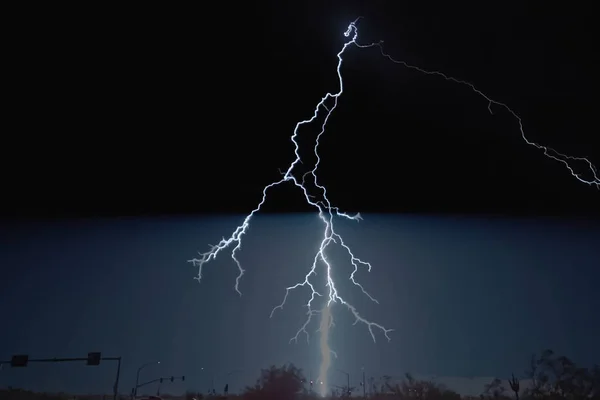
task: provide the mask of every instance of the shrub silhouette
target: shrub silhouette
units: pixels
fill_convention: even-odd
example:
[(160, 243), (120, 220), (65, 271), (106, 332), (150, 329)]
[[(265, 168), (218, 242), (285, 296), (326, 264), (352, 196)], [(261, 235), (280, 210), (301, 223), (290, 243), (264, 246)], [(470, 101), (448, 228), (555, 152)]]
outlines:
[(263, 369), (260, 376), (254, 386), (246, 388), (244, 395), (244, 399), (251, 400), (290, 400), (297, 399), (303, 392), (305, 379), (301, 369), (297, 368), (292, 364), (280, 367), (272, 366), (268, 369)]

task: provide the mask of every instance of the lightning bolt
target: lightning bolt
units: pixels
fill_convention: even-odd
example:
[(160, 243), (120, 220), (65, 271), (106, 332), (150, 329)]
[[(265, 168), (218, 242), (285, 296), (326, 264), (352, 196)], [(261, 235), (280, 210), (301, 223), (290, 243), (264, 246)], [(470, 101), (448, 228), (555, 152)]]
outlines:
[[(211, 245), (209, 252), (199, 253), (200, 257), (188, 261), (198, 268), (198, 275), (194, 278), (201, 282), (204, 265), (213, 260), (223, 251), (233, 245), (231, 256), (239, 271), (234, 286), (236, 292), (241, 296), (240, 281), (245, 272), (237, 256), (242, 244), (242, 237), (247, 231), (253, 216), (260, 211), (267, 198), (269, 190), (277, 186), (290, 182), (300, 189), (309, 205), (315, 208), (324, 225), (323, 236), (310, 268), (302, 281), (286, 288), (282, 302), (271, 310), (270, 318), (278, 309), (282, 310), (291, 291), (301, 288), (309, 288), (311, 294), (306, 306), (307, 310), (305, 322), (290, 340), (296, 342), (303, 333), (309, 341), (308, 327), (314, 316), (320, 315), (321, 319), (318, 331), (321, 335), (322, 362), (319, 380), (325, 382), (327, 371), (331, 362), (331, 355), (337, 356), (329, 347), (328, 340), (329, 331), (333, 327), (332, 306), (337, 303), (343, 306), (355, 317), (354, 325), (361, 323), (367, 328), (373, 340), (376, 341), (376, 331), (391, 341), (389, 334), (394, 331), (363, 317), (356, 308), (341, 296), (332, 275), (332, 264), (326, 255), (327, 248), (333, 244), (341, 247), (346, 251), (353, 269), (349, 279), (366, 296), (373, 302), (378, 303), (354, 277), (361, 267), (371, 271), (371, 264), (357, 257), (334, 228), (334, 218), (342, 218), (358, 222), (362, 219), (360, 214), (350, 215), (333, 206), (328, 199), (326, 187), (318, 183), (317, 172), (321, 159), (318, 152), (319, 142), (325, 130), (328, 120), (337, 106), (339, 97), (343, 94), (344, 86), (341, 71), (343, 60), (342, 55), (352, 45), (362, 49), (377, 47), (384, 57), (392, 62), (428, 75), (438, 76), (446, 80), (466, 86), (487, 101), (489, 112), (493, 114), (492, 106), (498, 106), (505, 109), (516, 118), (522, 137), (527, 144), (543, 151), (544, 155), (563, 164), (577, 180), (590, 185), (594, 185), (600, 189), (600, 181), (595, 167), (587, 158), (565, 155), (549, 147), (538, 144), (528, 140), (525, 134), (521, 118), (505, 104), (492, 99), (468, 82), (451, 77), (437, 71), (430, 71), (396, 60), (383, 50), (383, 41), (363, 45), (357, 42), (359, 17), (349, 25), (344, 34), (348, 39), (337, 54), (337, 73), (340, 89), (335, 93), (327, 93), (316, 106), (311, 117), (296, 123), (291, 139), (294, 145), (295, 158), (280, 180), (271, 183), (263, 188), (261, 201), (244, 219), (228, 238), (223, 237), (216, 245)], [(300, 181), (292, 172), (301, 161), (297, 139), (299, 130), (302, 126), (310, 124), (318, 118), (321, 111), (325, 114), (314, 146), (315, 164), (312, 170), (304, 174)], [(324, 267), (327, 294), (319, 293), (311, 279), (316, 275), (319, 262)], [(592, 178), (584, 178), (583, 174), (575, 172), (572, 162), (585, 163), (590, 170)], [(313, 181), (314, 186), (320, 190), (321, 200), (316, 201), (314, 196), (309, 193), (306, 183), (307, 176)], [(313, 305), (317, 297), (324, 297), (327, 301), (322, 309), (315, 309)]]
[[(550, 147), (539, 144), (531, 141), (526, 137), (521, 117), (507, 105), (505, 103), (494, 100), (475, 87), (472, 83), (452, 77), (438, 71), (429, 71), (407, 63), (401, 60), (397, 60), (383, 50), (383, 41), (379, 42), (366, 45), (354, 44), (360, 48), (377, 47), (380, 51), (381, 55), (394, 63), (402, 65), (408, 69), (412, 69), (424, 74), (438, 76), (448, 81), (464, 85), (487, 101), (488, 105), (488, 110), (493, 116), (492, 106), (497, 106), (506, 110), (517, 120), (521, 136), (525, 143), (538, 149), (543, 151), (544, 155), (552, 159), (561, 163), (570, 171), (571, 175), (581, 182), (600, 189), (600, 179), (597, 174), (597, 169), (590, 160), (585, 157), (580, 157), (572, 156), (561, 153)], [(589, 171), (591, 178), (585, 178), (583, 174), (575, 172), (572, 162), (583, 163)]]
[[(392, 330), (362, 317), (354, 306), (342, 298), (339, 293), (332, 275), (332, 265), (326, 255), (326, 250), (332, 243), (340, 246), (345, 249), (354, 268), (349, 280), (356, 286), (371, 300), (377, 303), (376, 299), (368, 293), (360, 283), (355, 279), (355, 275), (361, 266), (371, 270), (371, 264), (355, 256), (351, 249), (344, 241), (341, 235), (334, 230), (334, 216), (356, 221), (362, 220), (360, 214), (350, 215), (331, 205), (327, 197), (327, 189), (318, 183), (317, 176), (317, 170), (321, 160), (318, 151), (319, 141), (324, 131), (329, 118), (337, 106), (339, 97), (343, 94), (343, 81), (341, 73), (342, 55), (351, 44), (357, 45), (358, 31), (356, 25), (358, 19), (349, 25), (343, 36), (352, 38), (343, 45), (337, 56), (338, 60), (337, 71), (339, 82), (339, 91), (335, 93), (327, 93), (316, 106), (311, 118), (303, 120), (297, 123), (291, 137), (294, 147), (295, 158), (281, 179), (264, 187), (261, 200), (257, 206), (234, 231), (228, 238), (224, 238), (216, 245), (212, 245), (208, 252), (200, 253), (200, 258), (195, 258), (189, 261), (198, 268), (197, 280), (201, 281), (203, 265), (216, 258), (219, 253), (235, 243), (231, 256), (239, 271), (234, 288), (240, 296), (239, 283), (245, 272), (236, 254), (241, 250), (242, 237), (246, 232), (254, 215), (259, 211), (266, 200), (268, 191), (272, 188), (287, 182), (291, 182), (301, 190), (307, 202), (318, 211), (318, 215), (324, 224), (323, 237), (310, 269), (303, 281), (286, 288), (282, 302), (272, 309), (271, 318), (277, 309), (283, 309), (290, 292), (301, 287), (310, 287), (311, 295), (306, 305), (307, 309), (307, 318), (296, 334), (290, 341), (297, 341), (300, 335), (304, 333), (308, 341), (309, 335), (307, 328), (313, 317), (318, 314), (323, 314), (327, 319), (331, 318), (329, 310), (332, 303), (338, 303), (343, 305), (351, 312), (355, 319), (354, 324), (362, 323), (367, 327), (373, 340), (376, 340), (375, 334), (376, 330), (381, 331), (386, 338), (390, 340), (389, 334)], [(299, 146), (297, 140), (299, 129), (303, 126), (311, 123), (317, 119), (321, 110), (325, 111), (325, 116), (315, 142), (314, 151), (317, 160), (312, 170), (302, 176), (302, 180), (298, 180), (292, 172), (297, 165), (302, 162), (299, 153)], [(313, 303), (317, 297), (323, 296), (315, 287), (310, 278), (316, 274), (318, 262), (324, 263), (326, 274), (327, 303), (323, 310), (317, 310), (313, 308)], [(314, 184), (322, 193), (322, 201), (313, 201), (314, 196), (310, 195), (306, 186), (306, 176), (311, 175)], [(325, 105), (327, 101), (334, 102), (329, 106)], [(363, 48), (370, 45), (358, 45)]]

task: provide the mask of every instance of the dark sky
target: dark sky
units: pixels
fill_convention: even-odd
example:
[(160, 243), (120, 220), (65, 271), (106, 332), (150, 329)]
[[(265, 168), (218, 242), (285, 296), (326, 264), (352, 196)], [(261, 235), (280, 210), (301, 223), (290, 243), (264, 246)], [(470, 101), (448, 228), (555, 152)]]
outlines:
[[(263, 186), (279, 178), (294, 157), (290, 135), (299, 120), (309, 118), (323, 94), (339, 89), (335, 68), (347, 25), (360, 14), (359, 43), (385, 40), (385, 50), (396, 59), (465, 80), (520, 114), (529, 139), (600, 164), (592, 83), (591, 10), (542, 8), (524, 5), (422, 7), (374, 1), (357, 5), (350, 2), (280, 2), (192, 9), (30, 9), (12, 13), (10, 96), (0, 164), (4, 172), (0, 264), (6, 283), (0, 307), (10, 329), (2, 329), (0, 358), (22, 351), (37, 356), (84, 354), (95, 349), (125, 357), (123, 388), (129, 387), (137, 364), (161, 358), (161, 372), (191, 376), (189, 385), (206, 386), (199, 373), (201, 366), (221, 372), (241, 368), (240, 382), (249, 382), (265, 365), (290, 361), (315, 370), (318, 352), (312, 347), (287, 345), (301, 317), (300, 294), (286, 311), (269, 320), (270, 309), (280, 301), (283, 286), (302, 276), (321, 236), (318, 221), (292, 184), (275, 190), (244, 244), (241, 258), (248, 270), (241, 300), (232, 289), (235, 271), (226, 254), (209, 266), (202, 286), (191, 279), (195, 271), (184, 261), (231, 232), (260, 199)], [(464, 86), (414, 72), (384, 59), (376, 50), (350, 48), (343, 58), (344, 93), (321, 141), (320, 181), (328, 187), (329, 199), (343, 210), (365, 213), (365, 222), (341, 226), (356, 249), (376, 267), (364, 282), (379, 294), (380, 307), (352, 295), (370, 316), (396, 329), (391, 343), (372, 344), (364, 328), (352, 329), (343, 312), (334, 333), (340, 366), (355, 373), (363, 364), (374, 374), (410, 371), (449, 376), (493, 376), (523, 369), (529, 354), (550, 346), (584, 363), (599, 362), (600, 349), (590, 347), (600, 328), (590, 318), (599, 303), (593, 284), (597, 279), (600, 191), (577, 181), (565, 167), (523, 142), (515, 118), (498, 107), (490, 116), (487, 102)], [(102, 365), (100, 381), (90, 369), (33, 367), (27, 371), (2, 370), (0, 384), (99, 390), (110, 387), (114, 366)], [(317, 124), (300, 131), (300, 153), (309, 168)]]
[[(571, 155), (587, 156), (600, 165), (595, 136), (594, 65), (590, 9), (538, 8), (529, 3), (476, 6), (393, 5), (375, 1), (368, 7), (350, 2), (313, 2), (248, 4), (234, 12), (229, 3), (208, 10), (110, 9), (29, 10), (14, 16), (16, 87), (10, 108), (14, 134), (4, 138), (5, 201), (13, 206), (4, 212), (78, 214), (102, 213), (245, 212), (254, 206), (262, 186), (276, 179), (294, 158), (289, 136), (297, 122), (310, 116), (324, 93), (337, 90), (336, 60), (348, 23), (361, 14), (360, 42), (383, 41), (390, 55), (429, 70), (438, 70), (473, 83), (492, 98), (507, 104), (521, 116), (529, 138)], [(347, 89), (322, 141), (321, 181), (330, 187), (331, 200), (344, 210), (367, 211), (520, 214), (599, 214), (600, 192), (573, 179), (567, 169), (523, 142), (514, 117), (499, 108), (490, 116), (487, 102), (465, 87), (418, 73), (386, 61), (374, 50), (349, 49), (343, 71)], [(266, 211), (309, 211), (293, 189), (282, 189)], [(302, 154), (309, 157), (317, 125), (302, 130)]]

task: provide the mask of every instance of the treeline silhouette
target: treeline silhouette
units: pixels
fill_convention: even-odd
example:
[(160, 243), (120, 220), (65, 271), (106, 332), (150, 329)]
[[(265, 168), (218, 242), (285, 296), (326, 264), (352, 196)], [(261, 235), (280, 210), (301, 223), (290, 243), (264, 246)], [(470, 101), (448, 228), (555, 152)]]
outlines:
[[(383, 376), (377, 383), (372, 379), (362, 387), (335, 387), (325, 398), (312, 391), (313, 387), (306, 378), (301, 370), (292, 364), (263, 369), (255, 384), (245, 388), (242, 394), (208, 394), (189, 392), (183, 396), (161, 395), (163, 399), (203, 400), (208, 399), (271, 400), (345, 399), (365, 397), (372, 400), (390, 400), (394, 399), (415, 400), (600, 400), (600, 366), (596, 365), (590, 368), (577, 366), (573, 361), (566, 357), (557, 355), (551, 350), (545, 350), (541, 354), (532, 356), (530, 364), (520, 379), (513, 374), (507, 381), (495, 378), (485, 386), (479, 396), (463, 396), (433, 381), (417, 379), (407, 373), (400, 383), (388, 376)], [(30, 391), (9, 388), (0, 390), (0, 400), (70, 400), (74, 398), (81, 400), (112, 400), (112, 395), (96, 396), (76, 396), (64, 394), (35, 393)], [(119, 396), (124, 400), (129, 396)]]

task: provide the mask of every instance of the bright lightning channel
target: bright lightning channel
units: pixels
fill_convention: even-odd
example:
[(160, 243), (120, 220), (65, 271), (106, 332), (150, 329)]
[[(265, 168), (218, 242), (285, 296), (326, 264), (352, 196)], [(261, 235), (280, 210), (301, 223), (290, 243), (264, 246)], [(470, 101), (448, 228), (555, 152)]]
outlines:
[[(324, 295), (316, 290), (310, 279), (316, 272), (317, 265), (320, 261), (324, 264), (326, 272), (327, 302), (324, 311), (334, 303), (342, 304), (352, 313), (355, 319), (354, 324), (362, 323), (367, 327), (373, 340), (376, 340), (375, 333), (377, 329), (390, 341), (389, 332), (394, 331), (362, 317), (354, 306), (342, 298), (339, 293), (332, 275), (332, 265), (326, 256), (325, 249), (334, 242), (344, 248), (348, 254), (354, 269), (350, 277), (351, 282), (355, 285), (371, 300), (377, 303), (376, 299), (368, 293), (354, 277), (361, 265), (371, 271), (371, 264), (356, 257), (340, 235), (335, 231), (333, 221), (335, 216), (357, 221), (362, 219), (360, 214), (352, 215), (342, 212), (336, 207), (332, 206), (327, 197), (327, 189), (318, 183), (316, 173), (321, 160), (318, 153), (319, 139), (324, 132), (328, 120), (337, 105), (337, 101), (343, 92), (343, 82), (341, 73), (342, 55), (351, 44), (361, 47), (366, 47), (378, 45), (358, 45), (356, 41), (358, 34), (356, 24), (358, 19), (349, 25), (344, 33), (344, 37), (352, 37), (349, 41), (344, 44), (337, 56), (338, 60), (337, 71), (339, 82), (339, 91), (335, 93), (327, 93), (315, 107), (312, 117), (297, 123), (290, 140), (294, 143), (296, 157), (280, 180), (274, 182), (264, 187), (262, 199), (257, 206), (234, 231), (229, 238), (224, 238), (216, 245), (212, 245), (208, 252), (200, 253), (200, 258), (195, 258), (189, 261), (198, 268), (198, 275), (194, 278), (201, 281), (203, 265), (216, 258), (219, 253), (231, 245), (235, 243), (231, 256), (239, 271), (234, 287), (240, 296), (239, 283), (245, 272), (237, 257), (237, 252), (241, 249), (242, 237), (246, 232), (253, 216), (259, 211), (266, 200), (268, 190), (286, 182), (291, 182), (302, 191), (308, 204), (316, 208), (319, 217), (324, 223), (323, 239), (315, 256), (311, 267), (304, 280), (292, 286), (286, 288), (282, 302), (271, 310), (271, 318), (277, 309), (283, 309), (290, 291), (302, 287), (310, 287), (311, 295), (306, 305), (308, 309), (306, 321), (290, 341), (296, 341), (303, 332), (308, 340), (309, 335), (306, 329), (314, 315), (321, 314), (331, 317), (328, 309), (326, 313), (313, 309), (313, 300)], [(313, 169), (309, 173), (313, 177), (315, 186), (322, 191), (322, 201), (312, 201), (313, 196), (309, 194), (304, 182), (305, 175), (300, 182), (292, 173), (293, 169), (301, 160), (299, 153), (299, 146), (296, 140), (300, 127), (316, 120), (321, 109), (325, 110), (325, 117), (315, 143), (314, 152), (317, 159)], [(326, 107), (325, 102), (333, 98), (333, 105)], [(320, 330), (324, 332), (329, 330)]]
[[(344, 89), (341, 68), (343, 61), (342, 55), (352, 45), (362, 49), (376, 46), (384, 57), (395, 63), (424, 74), (438, 76), (446, 80), (466, 86), (487, 101), (489, 113), (493, 114), (492, 105), (498, 106), (508, 111), (517, 121), (522, 138), (529, 145), (543, 151), (544, 155), (563, 164), (578, 181), (590, 185), (594, 185), (600, 189), (600, 180), (595, 167), (586, 157), (576, 157), (563, 154), (549, 147), (538, 144), (527, 139), (524, 130), (521, 117), (505, 104), (490, 98), (469, 82), (457, 79), (437, 71), (428, 71), (393, 58), (383, 50), (383, 41), (367, 44), (357, 44), (358, 32), (357, 23), (361, 16), (347, 26), (344, 36), (350, 38), (338, 53), (337, 73), (339, 82), (339, 91), (335, 93), (327, 93), (315, 107), (312, 117), (297, 123), (291, 136), (294, 147), (295, 158), (281, 179), (264, 187), (261, 200), (255, 209), (251, 211), (228, 238), (222, 238), (218, 244), (210, 246), (210, 250), (189, 261), (198, 268), (198, 275), (194, 278), (201, 282), (203, 266), (210, 261), (215, 259), (219, 253), (235, 243), (231, 256), (239, 271), (234, 288), (241, 297), (240, 281), (245, 272), (237, 257), (237, 252), (241, 250), (242, 237), (246, 232), (254, 215), (259, 211), (266, 200), (269, 189), (290, 181), (301, 190), (308, 204), (316, 208), (319, 217), (324, 223), (323, 237), (310, 269), (304, 280), (286, 288), (282, 302), (273, 308), (270, 315), (272, 317), (277, 309), (283, 309), (290, 292), (301, 287), (310, 287), (311, 294), (307, 304), (307, 319), (290, 341), (297, 341), (301, 334), (305, 334), (308, 342), (309, 336), (307, 329), (314, 315), (321, 314), (321, 320), (319, 326), (322, 361), (318, 380), (324, 390), (327, 390), (327, 372), (331, 363), (331, 355), (337, 356), (329, 347), (328, 340), (330, 328), (334, 325), (331, 310), (334, 303), (342, 304), (351, 312), (355, 319), (354, 325), (360, 323), (366, 326), (373, 340), (377, 340), (374, 332), (379, 331), (390, 341), (389, 333), (394, 331), (361, 316), (355, 307), (340, 296), (332, 274), (332, 265), (326, 256), (326, 249), (333, 243), (345, 249), (354, 268), (349, 280), (363, 292), (371, 301), (378, 303), (354, 277), (360, 267), (365, 267), (371, 272), (371, 264), (356, 257), (341, 235), (334, 230), (334, 216), (356, 221), (362, 220), (360, 214), (350, 215), (331, 205), (327, 197), (327, 189), (318, 183), (317, 170), (321, 160), (318, 151), (319, 141)], [(315, 140), (314, 151), (317, 160), (313, 169), (299, 180), (292, 173), (294, 168), (301, 160), (297, 139), (299, 128), (316, 120), (321, 110), (325, 113), (321, 129)], [(318, 262), (323, 263), (326, 273), (327, 302), (322, 310), (313, 309), (315, 298), (324, 296), (314, 288), (311, 278), (315, 274)], [(322, 191), (322, 201), (314, 201), (305, 185), (305, 179), (308, 174), (312, 175), (315, 186)], [(573, 162), (584, 163), (591, 173), (591, 178), (585, 178), (583, 174), (575, 172)], [(328, 107), (324, 104), (329, 100), (333, 100), (333, 105)]]

